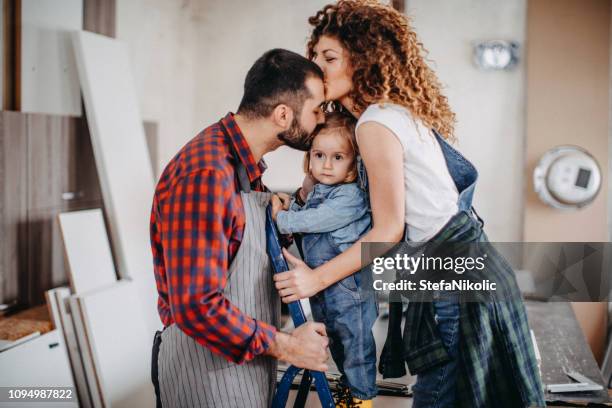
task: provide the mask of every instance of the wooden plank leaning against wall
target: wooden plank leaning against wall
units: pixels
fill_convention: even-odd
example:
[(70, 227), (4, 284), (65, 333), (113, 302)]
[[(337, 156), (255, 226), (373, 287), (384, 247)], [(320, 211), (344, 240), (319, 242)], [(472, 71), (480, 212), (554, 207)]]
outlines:
[[(528, 0), (528, 8), (526, 60), (527, 66), (526, 192), (525, 199), (524, 242), (548, 241), (571, 242), (608, 242), (607, 218), (608, 154), (610, 23), (611, 8), (609, 0)], [(598, 161), (602, 170), (602, 190), (596, 200), (587, 207), (576, 211), (560, 211), (547, 206), (540, 201), (533, 190), (532, 173), (539, 159), (548, 149), (565, 144), (579, 145), (587, 149)], [(574, 310), (597, 361), (601, 364), (606, 342), (607, 303), (573, 303)]]

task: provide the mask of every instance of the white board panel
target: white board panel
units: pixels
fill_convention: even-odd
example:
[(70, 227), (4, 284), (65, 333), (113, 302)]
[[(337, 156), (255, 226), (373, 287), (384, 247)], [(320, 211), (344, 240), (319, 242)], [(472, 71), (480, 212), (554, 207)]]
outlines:
[(94, 366), (92, 346), (85, 327), (84, 320), (79, 300), (75, 295), (68, 297), (68, 306), (70, 310), (71, 319), (78, 345), (78, 349), (83, 368), (87, 388), (92, 407), (99, 408), (103, 407), (101, 392), (101, 387), (99, 383), (99, 379)]
[(74, 294), (80, 294), (107, 286), (113, 283), (117, 280), (102, 211), (97, 209), (61, 213), (58, 217), (61, 230), (71, 286)]
[(54, 328), (58, 330), (59, 333), (63, 333), (63, 326), (61, 321), (61, 317), (55, 294), (57, 290), (62, 288), (55, 288), (57, 289), (52, 289), (45, 292), (45, 298), (50, 317), (51, 317)]
[(95, 370), (101, 389), (101, 393), (104, 406), (111, 406), (115, 408), (126, 408), (155, 406), (155, 394), (150, 378), (151, 351), (153, 342), (153, 333), (149, 331), (142, 318), (141, 306), (138, 300), (137, 288), (132, 282), (120, 281), (108, 288), (82, 295), (74, 295), (78, 302), (86, 333), (91, 349)]
[(72, 32), (83, 28), (83, 0), (21, 0), (21, 78), (20, 82), (21, 108), (23, 112), (52, 114), (74, 116), (81, 116), (81, 101), (78, 77), (70, 36)]
[(82, 89), (91, 137), (114, 249), (116, 254), (120, 277), (132, 279), (139, 287), (139, 292), (145, 313), (143, 317), (152, 330), (161, 326), (157, 312), (157, 295), (153, 271), (153, 262), (149, 241), (149, 220), (154, 187), (154, 181), (141, 117), (126, 45), (120, 41), (89, 32), (75, 32), (73, 39), (78, 72)]
[(53, 315), (56, 327), (62, 333), (68, 355), (77, 392), (81, 408), (89, 408), (93, 406), (84, 368), (80, 350), (69, 304), (70, 290), (67, 286), (46, 291), (47, 301), (53, 311)]

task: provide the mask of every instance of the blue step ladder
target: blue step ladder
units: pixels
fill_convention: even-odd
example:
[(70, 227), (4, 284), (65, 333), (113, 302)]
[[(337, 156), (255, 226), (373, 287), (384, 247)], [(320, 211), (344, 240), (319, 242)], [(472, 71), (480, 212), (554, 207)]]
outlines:
[[(304, 370), (294, 405), (294, 408), (302, 408), (304, 407), (313, 379), (322, 408), (334, 408), (335, 406), (327, 379), (323, 372), (316, 371)], [(277, 228), (272, 218), (271, 209), (271, 204), (267, 206), (266, 228), (266, 233), (267, 249), (273, 268), (273, 273), (281, 273), (289, 270), (288, 265), (283, 255)], [(278, 386), (272, 402), (272, 408), (283, 408), (286, 406), (289, 394), (293, 381), (296, 376), (302, 369), (294, 366), (290, 366), (283, 376)], [(299, 326), (306, 322), (306, 318), (299, 300), (287, 304), (295, 327)]]

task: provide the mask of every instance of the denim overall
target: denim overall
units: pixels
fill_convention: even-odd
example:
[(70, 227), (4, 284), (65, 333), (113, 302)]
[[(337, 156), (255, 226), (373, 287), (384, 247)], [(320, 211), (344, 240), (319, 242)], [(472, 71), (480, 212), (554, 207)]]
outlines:
[[(418, 375), (417, 382), (413, 387), (413, 408), (453, 406), (455, 399), (455, 388), (457, 372), (457, 358), (459, 343), (459, 324), (460, 312), (458, 300), (453, 294), (446, 296), (442, 299), (432, 301), (435, 313), (434, 318), (442, 340), (451, 358), (449, 362), (425, 373)], [(435, 136), (440, 146), (446, 162), (448, 170), (456, 186), (458, 193), (458, 214), (466, 214), (475, 222), (480, 223), (480, 228), (484, 224), (472, 207), (472, 202), (478, 174), (477, 169), (434, 130)], [(362, 161), (358, 159), (358, 171), (360, 183), (365, 189), (368, 185), (367, 174)], [(398, 359), (394, 356), (389, 356), (394, 359), (392, 366), (402, 365), (395, 371), (402, 371), (391, 377), (399, 377), (405, 374), (404, 363), (403, 359)], [(401, 329), (401, 322), (390, 321), (390, 332), (395, 331), (397, 335)], [(390, 310), (402, 307), (401, 302), (390, 303)], [(408, 234), (408, 224), (404, 232), (404, 241), (409, 241)], [(440, 235), (456, 216), (454, 216), (436, 236)], [(394, 320), (398, 313), (390, 313), (390, 318)], [(384, 348), (389, 349), (389, 338)], [(385, 358), (385, 349), (380, 360)], [(402, 346), (396, 344), (396, 349)]]
[[(416, 383), (413, 387), (413, 408), (427, 407), (431, 408), (440, 407), (455, 407), (456, 393), (456, 383), (458, 371), (458, 357), (460, 334), (459, 330), (460, 312), (460, 306), (457, 296), (453, 294), (447, 295), (444, 299), (433, 300), (434, 317), (441, 339), (445, 346), (451, 360), (445, 364), (436, 367), (418, 375)], [(435, 136), (438, 141), (446, 161), (449, 172), (459, 193), (458, 200), (458, 213), (468, 214), (473, 222), (479, 222), (482, 229), (483, 223), (472, 207), (472, 202), (478, 174), (474, 166), (435, 132)], [(442, 235), (447, 225), (454, 223), (452, 218), (436, 236)]]
[[(372, 328), (378, 316), (378, 305), (374, 291), (365, 289), (371, 287), (368, 280), (372, 275), (361, 270), (331, 285), (324, 290), (309, 298), (312, 314), (315, 321), (324, 323), (330, 340), (329, 346), (333, 359), (342, 375), (341, 382), (350, 389), (352, 396), (364, 400), (369, 400), (377, 396), (376, 375), (376, 347)], [(359, 239), (359, 235), (369, 228), (369, 217), (361, 217), (345, 227), (338, 237), (346, 238), (346, 242), (339, 245), (334, 243), (329, 233), (305, 234), (302, 239), (303, 258), (312, 269), (332, 259)], [(307, 203), (323, 199), (322, 195), (313, 191)], [(316, 185), (325, 191), (331, 187)], [(369, 207), (364, 199), (364, 206)]]
[[(406, 364), (417, 380), (413, 388), (413, 407), (503, 407), (542, 406), (544, 402), (542, 390), (525, 311), (513, 270), (489, 243), (483, 228), (484, 223), (472, 208), (472, 201), (478, 174), (476, 168), (438, 134), (434, 132), (458, 192), (458, 211), (437, 234), (423, 245), (433, 248), (448, 243), (473, 243), (491, 262), (485, 273), (496, 281), (514, 301), (459, 303), (460, 293), (436, 292), (430, 302), (409, 301), (407, 310), (403, 311), (401, 301), (390, 302), (388, 335), (379, 361), (379, 370), (386, 379), (406, 375)], [(402, 318), (404, 322), (402, 339)]]

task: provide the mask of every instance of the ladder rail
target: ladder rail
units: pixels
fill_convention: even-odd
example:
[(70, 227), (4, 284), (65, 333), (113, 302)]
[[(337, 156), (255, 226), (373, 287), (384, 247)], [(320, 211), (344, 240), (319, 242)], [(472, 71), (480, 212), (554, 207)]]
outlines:
[[(335, 407), (328, 381), (323, 372), (317, 371), (304, 370), (304, 372), (296, 400), (294, 404), (294, 408), (303, 407), (310, 388), (311, 381), (314, 380), (315, 387), (322, 407), (327, 408), (331, 408)], [(266, 238), (267, 250), (270, 258), (274, 273), (281, 273), (289, 270), (288, 264), (282, 253), (282, 248), (278, 236), (278, 231), (272, 218), (271, 207), (271, 203), (266, 210)], [(283, 376), (279, 384), (272, 403), (272, 408), (284, 408), (286, 405), (290, 389), (294, 379), (301, 369), (294, 366), (290, 366)], [(300, 301), (295, 301), (288, 304), (289, 311), (295, 327), (298, 327), (306, 322), (306, 318), (302, 307)]]

